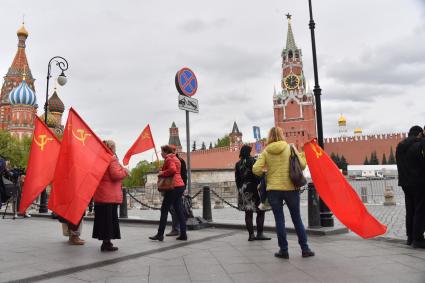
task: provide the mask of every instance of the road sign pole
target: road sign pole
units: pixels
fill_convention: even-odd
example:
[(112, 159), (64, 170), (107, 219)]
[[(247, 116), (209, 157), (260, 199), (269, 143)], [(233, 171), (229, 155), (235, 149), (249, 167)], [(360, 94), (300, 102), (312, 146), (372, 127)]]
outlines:
[(189, 111), (186, 110), (186, 136), (187, 154), (186, 152), (187, 160), (187, 176), (188, 178), (187, 183), (187, 187), (189, 195), (190, 197), (191, 195), (191, 168), (190, 149), (190, 134), (189, 115)]

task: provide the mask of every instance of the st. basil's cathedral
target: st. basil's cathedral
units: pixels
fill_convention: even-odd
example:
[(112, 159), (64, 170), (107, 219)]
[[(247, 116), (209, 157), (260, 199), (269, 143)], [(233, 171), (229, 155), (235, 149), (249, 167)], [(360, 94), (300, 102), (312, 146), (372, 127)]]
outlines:
[[(0, 130), (6, 130), (13, 136), (20, 139), (31, 136), (34, 128), (34, 117), (37, 113), (38, 107), (33, 75), (29, 66), (26, 54), (26, 41), (29, 35), (23, 24), (17, 32), (18, 42), (18, 49), (12, 64), (4, 77), (4, 81), (0, 93)], [(47, 125), (58, 134), (63, 133), (63, 127), (61, 124), (62, 115), (65, 108), (63, 103), (58, 96), (56, 89), (49, 99), (48, 104), (48, 114)], [(41, 118), (44, 120), (44, 113)]]

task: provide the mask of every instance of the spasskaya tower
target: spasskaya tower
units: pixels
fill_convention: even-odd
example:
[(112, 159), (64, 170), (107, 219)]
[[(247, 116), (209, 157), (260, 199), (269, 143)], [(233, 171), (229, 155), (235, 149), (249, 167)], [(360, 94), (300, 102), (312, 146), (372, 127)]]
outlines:
[(288, 26), (286, 46), (282, 52), (282, 74), (280, 87), (278, 91), (274, 90), (273, 100), (275, 125), (282, 128), (286, 139), (288, 143), (294, 143), (299, 150), (304, 144), (316, 136), (315, 108), (314, 97), (313, 93), (307, 89), (306, 82), (303, 71), (302, 52), (296, 45), (291, 25), (291, 15), (287, 14)]

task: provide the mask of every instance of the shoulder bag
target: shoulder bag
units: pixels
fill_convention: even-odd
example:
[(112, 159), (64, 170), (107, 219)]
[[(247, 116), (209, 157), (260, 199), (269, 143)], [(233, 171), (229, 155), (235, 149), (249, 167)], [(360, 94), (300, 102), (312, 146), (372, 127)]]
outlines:
[(289, 174), (290, 178), (296, 189), (298, 189), (302, 187), (307, 184), (307, 181), (303, 174), (303, 170), (302, 170), (300, 162), (293, 146), (290, 146), (291, 153), (289, 159), (290, 166), (289, 170)]
[(157, 187), (159, 192), (163, 192), (170, 191), (174, 189), (174, 175), (172, 176), (168, 176), (166, 177), (162, 176), (158, 176)]

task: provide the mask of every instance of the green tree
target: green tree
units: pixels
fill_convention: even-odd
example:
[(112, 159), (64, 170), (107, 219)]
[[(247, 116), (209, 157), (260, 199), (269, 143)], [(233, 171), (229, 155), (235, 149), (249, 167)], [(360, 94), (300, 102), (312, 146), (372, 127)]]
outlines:
[(129, 176), (126, 177), (123, 181), (123, 186), (131, 188), (132, 187), (142, 187), (145, 185), (146, 181), (146, 177), (148, 173), (156, 171), (158, 167), (158, 163), (156, 162), (149, 162), (145, 160), (142, 160), (131, 170)]
[(206, 150), (206, 146), (204, 141), (203, 143), (202, 141), (201, 150)]
[(8, 132), (0, 129), (0, 155), (4, 157), (7, 160), (9, 160), (12, 167), (26, 167), (27, 165), (29, 153), (29, 146), (31, 142), (31, 138), (26, 138), (21, 141), (13, 136)]
[(366, 155), (364, 162), (364, 165), (369, 165), (369, 161)]
[(387, 161), (385, 153), (383, 153), (382, 162), (381, 164), (383, 165), (387, 164)]
[(224, 136), (220, 139), (221, 138), (217, 139), (217, 143), (215, 147), (220, 147), (229, 146), (230, 144), (230, 140), (229, 135), (226, 135)]
[(193, 141), (192, 147), (192, 151), (196, 151), (196, 141)]
[(340, 159), (340, 167), (338, 168), (342, 169), (343, 173), (346, 174), (347, 174), (347, 172), (348, 162), (347, 162), (345, 157), (342, 155)]
[(379, 160), (378, 160), (376, 151), (373, 151), (371, 154), (371, 156), (369, 161), (369, 165), (379, 165)]
[(213, 147), (212, 141), (211, 143), (210, 141), (209, 149), (212, 149)]
[(392, 146), (391, 145), (389, 158), (388, 160), (388, 164), (396, 164), (396, 160), (394, 155)]

